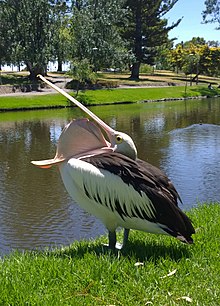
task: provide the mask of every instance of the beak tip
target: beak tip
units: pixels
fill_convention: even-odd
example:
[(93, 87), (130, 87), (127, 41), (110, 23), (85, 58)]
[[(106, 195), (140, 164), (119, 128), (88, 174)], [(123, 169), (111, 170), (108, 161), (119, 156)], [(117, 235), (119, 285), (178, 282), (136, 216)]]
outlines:
[(39, 168), (45, 168), (43, 169), (51, 168), (53, 164), (49, 162), (51, 160), (43, 160), (41, 161), (31, 161), (31, 165), (32, 163), (33, 165), (38, 167)]

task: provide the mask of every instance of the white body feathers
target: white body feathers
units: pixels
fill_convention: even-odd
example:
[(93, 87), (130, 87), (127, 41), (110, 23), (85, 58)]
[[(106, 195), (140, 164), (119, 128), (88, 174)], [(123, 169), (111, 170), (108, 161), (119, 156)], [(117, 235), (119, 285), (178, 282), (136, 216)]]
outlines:
[[(66, 162), (61, 163), (59, 167), (62, 179), (67, 190), (71, 197), (85, 210), (100, 219), (109, 231), (113, 231), (119, 226), (124, 228), (133, 229), (159, 234), (168, 234), (161, 228), (165, 226), (163, 225), (135, 217), (130, 217), (135, 208), (133, 206), (141, 207), (150, 218), (154, 218), (154, 207), (147, 195), (143, 193), (139, 194), (131, 185), (127, 185), (121, 178), (105, 170), (99, 169), (91, 164), (79, 159), (72, 158)], [(122, 218), (115, 208), (116, 203), (121, 206), (126, 205), (127, 217)]]

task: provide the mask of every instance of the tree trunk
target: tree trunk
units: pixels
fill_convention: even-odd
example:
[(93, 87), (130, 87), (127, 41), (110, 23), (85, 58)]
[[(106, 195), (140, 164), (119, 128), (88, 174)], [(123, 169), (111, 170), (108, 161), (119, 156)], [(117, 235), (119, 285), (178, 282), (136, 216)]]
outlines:
[(135, 62), (137, 63), (134, 63), (131, 69), (131, 74), (130, 79), (136, 80), (140, 79), (139, 78), (140, 62)]
[(198, 80), (199, 72), (192, 78), (192, 82), (195, 82), (196, 80), (196, 86), (198, 84), (199, 78)]
[(142, 20), (141, 16), (142, 8), (142, 4), (140, 4), (136, 7), (135, 14), (135, 40), (134, 53), (136, 60), (134, 64), (132, 66), (130, 79), (138, 80), (139, 79), (139, 75), (140, 65), (143, 59), (142, 56)]
[(58, 57), (58, 67), (57, 71), (60, 72), (62, 72), (62, 59), (61, 61)]
[(27, 63), (27, 68), (30, 73), (29, 77), (31, 81), (35, 82), (39, 79), (37, 79), (37, 75), (40, 74), (44, 76), (46, 75), (45, 65), (41, 65), (39, 64), (33, 65), (32, 63), (28, 62)]

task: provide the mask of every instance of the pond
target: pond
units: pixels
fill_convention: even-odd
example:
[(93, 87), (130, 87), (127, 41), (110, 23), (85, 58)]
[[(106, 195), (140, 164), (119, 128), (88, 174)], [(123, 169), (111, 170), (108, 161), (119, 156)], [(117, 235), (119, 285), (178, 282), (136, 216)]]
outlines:
[[(72, 119), (85, 116), (77, 107), (68, 109), (0, 113), (0, 219), (0, 254), (6, 254), (16, 249), (21, 250), (28, 249), (49, 248), (62, 245), (68, 245), (76, 240), (93, 238), (106, 232), (104, 226), (94, 217), (81, 210), (76, 203), (74, 203), (65, 190), (56, 167), (47, 170), (39, 169), (30, 164), (31, 160), (53, 158), (56, 148), (56, 144), (62, 129)], [(169, 102), (91, 107), (91, 110), (113, 128), (128, 133), (133, 139), (137, 147), (139, 157), (161, 168), (171, 178), (179, 193), (184, 204), (180, 207), (186, 210), (202, 202), (220, 201), (220, 186), (219, 182), (220, 166), (220, 99), (204, 99), (200, 100), (175, 101)]]

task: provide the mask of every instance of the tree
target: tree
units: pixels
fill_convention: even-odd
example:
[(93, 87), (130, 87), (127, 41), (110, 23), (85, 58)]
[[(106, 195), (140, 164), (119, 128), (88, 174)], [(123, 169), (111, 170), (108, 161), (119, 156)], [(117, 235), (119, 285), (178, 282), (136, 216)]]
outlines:
[(118, 21), (122, 19), (124, 13), (122, 7), (123, 0), (108, 0), (110, 1), (102, 0), (81, 0), (73, 1), (72, 35), (73, 39), (73, 47), (72, 58), (76, 58), (78, 60), (88, 59), (91, 65), (93, 65), (95, 71), (96, 70), (119, 65), (127, 53), (127, 51), (119, 34)]
[(52, 52), (53, 56), (51, 59), (56, 61), (56, 59), (58, 63), (58, 67), (57, 71), (62, 71), (62, 63), (65, 61), (70, 59), (71, 48), (71, 44), (70, 21), (71, 18), (70, 13), (70, 6), (69, 1), (63, 1), (65, 2), (58, 1), (54, 3), (53, 8), (53, 25), (52, 29), (53, 33), (53, 42), (52, 47), (53, 45), (53, 50)]
[(85, 85), (89, 82), (93, 83), (96, 79), (96, 75), (92, 70), (92, 68), (87, 59), (84, 59), (78, 62), (79, 61), (76, 61), (72, 62), (72, 67), (69, 73), (69, 74), (73, 76), (77, 83), (76, 90), (76, 95), (77, 97), (80, 87), (80, 85)]
[(205, 4), (206, 8), (205, 9), (202, 13), (203, 21), (206, 23), (218, 23), (217, 29), (219, 30), (220, 28), (220, 1), (218, 0), (205, 0)]
[(10, 30), (9, 32), (10, 27), (8, 23), (8, 21), (5, 17), (6, 12), (5, 11), (3, 7), (3, 1), (0, 1), (0, 21), (1, 19), (0, 26), (0, 71), (2, 65), (8, 62), (10, 62), (11, 47), (11, 43)]
[(202, 37), (193, 37), (192, 39), (184, 44), (185, 46), (188, 42), (188, 44), (199, 45), (205, 45), (206, 43), (205, 39)]
[[(191, 74), (190, 85), (191, 87), (193, 81), (196, 81), (196, 84), (198, 84), (199, 69), (201, 69), (201, 66), (199, 66), (200, 62), (200, 56), (198, 52), (194, 50), (194, 53), (184, 52), (183, 57), (182, 65), (182, 69), (186, 76)], [(192, 78), (192, 73), (193, 73), (197, 74)]]
[(184, 63), (184, 62), (183, 58), (185, 57), (184, 54), (183, 44), (178, 44), (174, 50), (173, 48), (170, 52), (170, 58), (171, 64), (174, 70), (176, 67), (176, 72), (178, 73), (180, 69), (181, 71)]
[(129, 11), (127, 15), (128, 24), (125, 28), (123, 32), (123, 37), (128, 41), (129, 47), (132, 51), (134, 55), (134, 59), (131, 70), (131, 79), (139, 79), (139, 74), (140, 64), (143, 63), (150, 64), (154, 64), (154, 60), (157, 53), (159, 47), (164, 44), (168, 42), (168, 32), (179, 24), (180, 19), (170, 27), (167, 26), (167, 20), (163, 18), (164, 14), (168, 12), (174, 5), (178, 0), (169, 0), (165, 1), (157, 0), (126, 0), (125, 6), (129, 8)]
[(157, 54), (155, 58), (155, 63), (156, 69), (161, 69), (168, 70), (172, 69), (172, 67), (170, 57), (170, 51), (173, 47), (173, 40), (171, 39), (172, 40), (168, 40), (168, 42), (164, 44), (157, 48)]
[(1, 2), (1, 6), (4, 12), (4, 20), (8, 27), (5, 29), (10, 36), (11, 48), (11, 52), (10, 59), (18, 63), (23, 62), (25, 63), (30, 74), (30, 79), (35, 79), (38, 73), (45, 75), (46, 71), (46, 66), (51, 54), (52, 38), (52, 24), (53, 8), (52, 4), (56, 1), (38, 0), (39, 1), (31, 0), (6, 0)]
[(185, 42), (187, 43), (178, 44), (175, 49), (171, 50), (171, 59), (173, 66), (178, 68), (178, 70), (182, 70), (186, 75), (191, 74), (195, 74), (191, 81), (197, 81), (198, 83), (198, 78), (199, 74), (214, 75), (219, 75), (220, 67), (220, 47), (211, 47), (207, 44), (198, 45), (200, 44), (194, 45), (193, 43)]
[(208, 46), (213, 47), (220, 47), (220, 42), (218, 41), (210, 40), (212, 41), (207, 41)]

